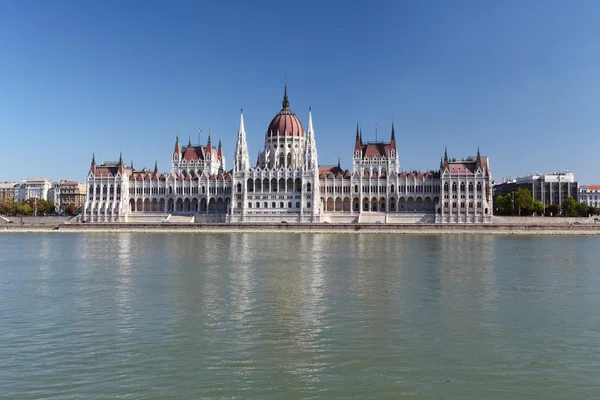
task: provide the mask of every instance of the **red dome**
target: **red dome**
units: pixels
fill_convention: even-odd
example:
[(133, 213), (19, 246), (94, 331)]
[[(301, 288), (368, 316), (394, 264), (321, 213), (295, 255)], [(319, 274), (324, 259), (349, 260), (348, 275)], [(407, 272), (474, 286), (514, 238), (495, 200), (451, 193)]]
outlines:
[(303, 136), (303, 131), (302, 124), (293, 112), (289, 108), (289, 101), (287, 95), (287, 84), (284, 93), (284, 98), (282, 104), (283, 108), (273, 119), (270, 124), (267, 133), (267, 137), (276, 136)]

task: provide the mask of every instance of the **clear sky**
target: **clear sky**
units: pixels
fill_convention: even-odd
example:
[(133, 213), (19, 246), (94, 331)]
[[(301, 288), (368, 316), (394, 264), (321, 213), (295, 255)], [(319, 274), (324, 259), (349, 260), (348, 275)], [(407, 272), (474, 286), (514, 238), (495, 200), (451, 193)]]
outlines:
[(263, 145), (267, 125), (280, 109), (286, 75), (291, 106), (306, 128), (308, 108), (312, 107), (320, 165), (335, 164), (340, 156), (343, 168), (350, 169), (357, 121), (362, 127), (364, 140), (375, 140), (375, 124), (379, 140), (388, 139), (394, 121), (402, 170), (437, 169), (446, 145), (450, 157), (460, 158), (476, 154), (477, 146), (490, 160), (494, 179), (569, 169), (582, 184), (599, 183), (600, 113), (600, 1), (507, 0), (499, 1), (246, 1), (5, 1), (1, 2), (0, 20), (0, 182), (42, 175), (55, 180), (68, 179), (84, 180), (94, 151), (98, 162), (117, 160), (121, 151), (127, 163), (133, 160), (136, 168), (149, 167), (157, 160), (161, 172), (168, 172), (178, 126), (182, 142), (197, 141), (200, 127), (202, 144), (210, 127), (213, 143), (222, 138), (228, 168), (232, 163), (240, 111), (243, 107), (252, 164)]

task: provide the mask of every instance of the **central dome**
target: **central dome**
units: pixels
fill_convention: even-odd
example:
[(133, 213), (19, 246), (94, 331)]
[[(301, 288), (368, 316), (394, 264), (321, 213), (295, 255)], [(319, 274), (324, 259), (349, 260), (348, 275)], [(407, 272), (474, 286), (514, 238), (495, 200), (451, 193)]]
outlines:
[(289, 109), (289, 102), (287, 94), (287, 83), (284, 92), (284, 97), (282, 103), (282, 110), (274, 117), (269, 126), (267, 133), (267, 137), (278, 136), (303, 136), (303, 131), (302, 124), (293, 112)]

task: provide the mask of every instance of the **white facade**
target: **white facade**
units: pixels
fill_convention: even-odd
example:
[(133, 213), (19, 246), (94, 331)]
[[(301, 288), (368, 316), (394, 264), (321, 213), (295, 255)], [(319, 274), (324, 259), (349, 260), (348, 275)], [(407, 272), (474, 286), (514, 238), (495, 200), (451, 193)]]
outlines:
[(446, 154), (438, 170), (401, 172), (393, 125), (390, 142), (364, 142), (357, 126), (351, 172), (338, 166), (319, 166), (312, 112), (309, 108), (307, 130), (303, 129), (301, 122), (290, 109), (286, 86), (281, 110), (272, 120), (265, 135), (264, 149), (260, 151), (254, 166), (250, 163), (243, 113), (241, 113), (232, 170), (227, 171), (220, 141), (217, 151), (211, 146), (210, 135), (207, 144), (181, 146), (177, 137), (171, 160), (171, 172), (159, 175), (156, 163), (153, 171), (124, 166), (123, 162), (95, 164), (94, 158), (86, 182), (87, 199), (83, 208), (83, 219), (90, 222), (156, 222), (158, 217), (163, 218), (178, 216), (180, 222), (275, 223), (285, 222), (296, 223), (351, 223), (370, 222), (393, 223), (491, 223), (492, 198), (489, 160), (479, 155), (460, 161), (450, 161)]
[(600, 208), (600, 185), (592, 185), (588, 186), (581, 186), (579, 189), (579, 202), (585, 203), (589, 206), (593, 206), (599, 208)]

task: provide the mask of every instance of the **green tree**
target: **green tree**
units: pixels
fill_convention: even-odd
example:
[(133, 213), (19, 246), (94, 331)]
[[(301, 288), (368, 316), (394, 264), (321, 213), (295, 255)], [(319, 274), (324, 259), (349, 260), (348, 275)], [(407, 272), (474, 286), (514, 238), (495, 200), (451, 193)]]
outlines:
[(554, 204), (551, 204), (546, 207), (546, 215), (549, 216), (558, 216), (559, 214), (560, 208), (557, 204), (553, 203)]
[(587, 217), (588, 215), (588, 206), (587, 204), (582, 202), (577, 204), (577, 214), (581, 217)]
[(577, 216), (578, 204), (572, 196), (570, 196), (563, 202), (562, 207), (563, 215), (571, 217), (572, 216)]
[(593, 206), (588, 206), (588, 209), (587, 214), (590, 215), (597, 215), (599, 212), (598, 208), (597, 208)]
[(541, 201), (537, 200), (533, 202), (533, 210), (536, 214), (537, 215), (543, 215), (544, 211), (544, 205)]
[(524, 188), (520, 188), (515, 192), (514, 199), (514, 205), (515, 213), (518, 213), (520, 215), (527, 215), (533, 213), (533, 199), (531, 193), (528, 189)]

